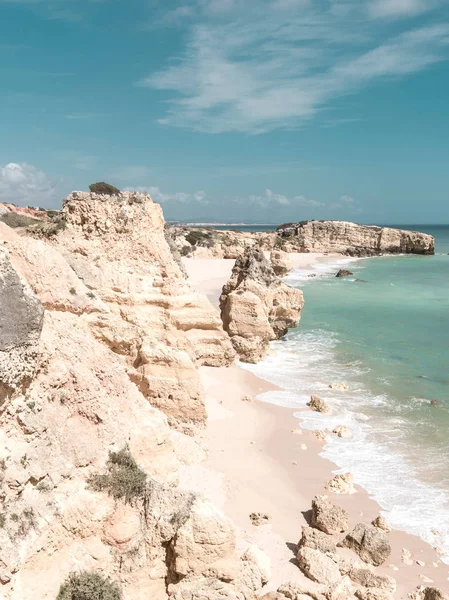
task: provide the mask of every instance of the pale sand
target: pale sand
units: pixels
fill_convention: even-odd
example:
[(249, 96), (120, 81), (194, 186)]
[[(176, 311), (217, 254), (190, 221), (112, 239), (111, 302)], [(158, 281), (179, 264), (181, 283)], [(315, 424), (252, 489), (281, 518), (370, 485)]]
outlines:
[[(306, 581), (295, 563), (294, 546), (301, 536), (301, 527), (306, 521), (313, 496), (325, 493), (324, 486), (331, 478), (335, 465), (319, 456), (322, 445), (310, 432), (292, 433), (299, 425), (291, 410), (256, 401), (251, 403), (241, 401), (244, 395), (255, 396), (274, 387), (237, 366), (227, 369), (201, 368), (200, 373), (206, 391), (209, 422), (202, 438), (209, 455), (205, 463), (184, 468), (181, 484), (205, 493), (231, 517), (239, 529), (239, 550), (244, 551), (250, 543), (256, 543), (271, 557), (273, 577), (267, 589), (271, 590), (287, 580)], [(435, 585), (444, 591), (448, 590), (448, 567), (440, 562), (435, 550), (418, 538), (399, 531), (393, 531), (389, 536), (394, 551), (385, 566), (378, 568), (377, 572), (389, 574), (397, 580), (398, 589), (394, 597), (403, 599), (419, 585)], [(233, 261), (214, 259), (186, 260), (192, 285), (197, 291), (205, 292), (215, 301), (232, 268)], [(357, 487), (358, 493), (349, 496), (330, 494), (332, 500), (349, 510), (351, 526), (360, 522), (369, 523), (379, 514), (379, 507), (362, 488)], [(261, 527), (252, 526), (248, 517), (251, 512), (265, 512), (271, 516), (271, 524)], [(308, 254), (299, 262), (303, 268), (313, 268), (314, 260), (335, 260), (335, 256), (315, 256)], [(426, 566), (403, 564), (401, 560), (402, 547), (410, 550), (414, 560), (424, 561)]]

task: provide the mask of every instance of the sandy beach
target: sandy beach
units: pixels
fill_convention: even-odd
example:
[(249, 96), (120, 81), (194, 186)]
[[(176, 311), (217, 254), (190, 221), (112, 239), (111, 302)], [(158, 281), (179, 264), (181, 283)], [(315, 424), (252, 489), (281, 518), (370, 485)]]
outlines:
[[(307, 523), (312, 499), (317, 494), (328, 493), (333, 501), (348, 510), (351, 527), (360, 522), (369, 523), (380, 514), (380, 508), (361, 487), (356, 486), (357, 493), (349, 495), (338, 495), (324, 491), (324, 487), (336, 471), (335, 465), (319, 455), (322, 443), (312, 433), (300, 429), (298, 419), (293, 416), (293, 410), (275, 406), (256, 400), (257, 395), (274, 387), (238, 366), (227, 368), (201, 368), (200, 373), (207, 396), (208, 425), (202, 436), (202, 442), (209, 456), (203, 464), (184, 467), (181, 484), (187, 488), (193, 488), (206, 494), (231, 517), (239, 529), (239, 543), (243, 552), (250, 543), (258, 544), (271, 558), (273, 577), (266, 591), (273, 590), (286, 581), (311, 582), (302, 575), (295, 562), (295, 547), (301, 535), (301, 527)], [(389, 536), (393, 554), (383, 566), (376, 569), (378, 573), (388, 574), (396, 579), (398, 587), (395, 598), (405, 598), (420, 585), (434, 585), (443, 590), (448, 590), (448, 566), (440, 562), (438, 552), (420, 539), (400, 531), (392, 531)], [(222, 286), (230, 275), (234, 261), (217, 259), (183, 259), (193, 288), (204, 293), (216, 305)], [(295, 268), (311, 269), (321, 262), (334, 262), (339, 255), (303, 254), (293, 256)], [(254, 512), (266, 513), (270, 518), (269, 524), (258, 527), (252, 525), (248, 516)], [(410, 553), (411, 559), (406, 564), (401, 560), (404, 548)], [(253, 396), (254, 402), (242, 401), (245, 396)]]

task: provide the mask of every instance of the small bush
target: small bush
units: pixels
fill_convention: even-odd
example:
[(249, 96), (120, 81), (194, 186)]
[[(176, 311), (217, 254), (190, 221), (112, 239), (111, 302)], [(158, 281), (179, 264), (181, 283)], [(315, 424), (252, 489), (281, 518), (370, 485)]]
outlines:
[(56, 600), (122, 600), (122, 595), (118, 586), (109, 579), (104, 577), (97, 573), (90, 571), (82, 571), (79, 573), (72, 573), (61, 587)]
[(133, 499), (144, 496), (147, 476), (138, 466), (127, 447), (126, 447), (118, 452), (110, 452), (107, 464), (107, 473), (100, 475), (94, 475), (88, 479), (88, 486), (95, 491), (105, 491), (115, 499), (120, 499), (129, 504)]
[(35, 224), (40, 223), (40, 221), (29, 216), (16, 213), (12, 212), (7, 212), (0, 217), (0, 221), (4, 222), (7, 225), (12, 228), (16, 228), (27, 227)]
[(191, 244), (192, 246), (197, 245), (203, 245), (212, 238), (212, 233), (208, 231), (203, 231), (194, 229), (187, 234), (185, 238), (187, 242)]
[(97, 182), (89, 186), (89, 190), (93, 193), (101, 194), (110, 196), (115, 195), (120, 195), (120, 190), (112, 185), (105, 182)]

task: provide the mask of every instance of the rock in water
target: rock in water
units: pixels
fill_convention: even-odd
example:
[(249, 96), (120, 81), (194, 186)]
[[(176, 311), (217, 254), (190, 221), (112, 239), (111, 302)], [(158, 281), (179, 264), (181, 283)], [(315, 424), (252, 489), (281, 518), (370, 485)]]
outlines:
[(350, 276), (354, 274), (350, 271), (345, 269), (340, 269), (336, 275), (337, 278), (340, 278)]
[(311, 410), (325, 414), (329, 414), (331, 412), (330, 408), (324, 400), (319, 397), (315, 395), (312, 395), (310, 400), (307, 406), (309, 406)]
[(369, 256), (392, 253), (434, 255), (434, 238), (427, 234), (384, 227), (360, 225), (352, 222), (336, 221), (303, 221), (298, 223), (291, 223), (279, 226), (277, 232), (281, 239), (283, 249), (288, 252), (333, 252), (342, 253), (352, 256)]
[(25, 389), (33, 376), (38, 355), (38, 346), (43, 324), (44, 309), (40, 301), (34, 294), (12, 265), (7, 251), (0, 248), (0, 403), (0, 408), (12, 395)]
[(384, 532), (373, 526), (360, 523), (351, 531), (341, 543), (341, 545), (349, 548), (355, 551), (363, 561), (371, 564), (375, 566), (379, 566), (387, 560), (391, 553), (391, 547), (388, 538)]
[(331, 535), (343, 532), (348, 528), (348, 515), (347, 511), (330, 501), (327, 496), (316, 496), (312, 502), (312, 514), (311, 521), (313, 526), (327, 534)]
[(334, 428), (333, 433), (337, 435), (339, 437), (344, 439), (348, 439), (352, 437), (352, 433), (350, 429), (347, 426), (341, 425)]
[(230, 279), (223, 288), (220, 300), (221, 315), (224, 329), (228, 332), (235, 350), (244, 362), (255, 363), (262, 359), (269, 351), (269, 342), (285, 335), (289, 328), (296, 327), (300, 319), (300, 313), (304, 303), (302, 292), (285, 284), (278, 278), (269, 262), (265, 258), (263, 252), (257, 249), (253, 249), (237, 259)]

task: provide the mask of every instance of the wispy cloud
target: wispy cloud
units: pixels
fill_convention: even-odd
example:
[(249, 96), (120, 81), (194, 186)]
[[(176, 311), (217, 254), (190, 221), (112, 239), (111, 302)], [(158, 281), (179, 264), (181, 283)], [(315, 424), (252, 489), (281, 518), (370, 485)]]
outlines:
[(181, 192), (169, 193), (163, 192), (158, 186), (135, 186), (125, 188), (125, 191), (136, 191), (150, 195), (154, 202), (161, 204), (164, 204), (168, 202), (182, 203), (182, 204), (194, 202), (202, 204), (208, 204), (209, 200), (206, 193), (202, 190), (191, 193)]
[[(219, 16), (205, 20), (197, 16), (190, 27), (187, 44), (181, 57), (162, 70), (154, 72), (140, 81), (140, 85), (174, 93), (166, 114), (160, 118), (159, 123), (213, 133), (234, 131), (260, 133), (277, 128), (296, 128), (330, 108), (337, 98), (357, 92), (386, 78), (411, 75), (449, 57), (449, 22), (443, 19), (419, 28), (394, 30), (381, 18), (384, 3), (390, 6), (391, 15), (408, 15), (422, 9), (423, 0), (374, 0), (362, 6), (359, 2), (333, 0), (328, 10), (318, 10), (312, 2), (288, 0), (262, 0), (256, 4), (249, 1), (247, 13), (229, 2)], [(208, 1), (208, 11), (213, 6)]]
[(409, 17), (428, 12), (437, 7), (439, 3), (438, 0), (372, 0), (368, 5), (368, 11), (373, 17), (380, 18), (388, 18)]

